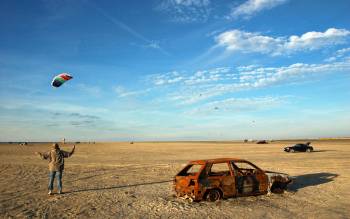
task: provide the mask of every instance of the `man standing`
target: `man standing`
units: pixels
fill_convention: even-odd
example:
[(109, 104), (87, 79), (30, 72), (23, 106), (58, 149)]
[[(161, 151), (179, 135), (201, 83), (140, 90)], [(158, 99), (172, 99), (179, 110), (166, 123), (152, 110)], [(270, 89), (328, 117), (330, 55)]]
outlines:
[(58, 190), (58, 194), (62, 194), (62, 178), (64, 167), (64, 158), (68, 158), (69, 157), (73, 154), (75, 149), (75, 145), (73, 145), (73, 148), (71, 152), (67, 152), (60, 149), (58, 144), (54, 143), (51, 150), (45, 153), (36, 152), (36, 154), (40, 155), (41, 158), (49, 161), (49, 181), (48, 190), (49, 190), (48, 194), (51, 195), (52, 193), (55, 176), (57, 176)]

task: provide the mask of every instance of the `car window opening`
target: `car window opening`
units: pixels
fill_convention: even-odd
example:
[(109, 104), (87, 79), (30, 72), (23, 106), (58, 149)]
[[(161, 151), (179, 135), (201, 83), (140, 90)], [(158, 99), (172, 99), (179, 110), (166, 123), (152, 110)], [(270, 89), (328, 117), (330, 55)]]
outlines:
[(190, 164), (192, 165), (189, 165), (182, 170), (178, 175), (179, 176), (188, 176), (192, 175), (193, 176), (197, 174), (201, 169), (202, 165), (194, 164)]

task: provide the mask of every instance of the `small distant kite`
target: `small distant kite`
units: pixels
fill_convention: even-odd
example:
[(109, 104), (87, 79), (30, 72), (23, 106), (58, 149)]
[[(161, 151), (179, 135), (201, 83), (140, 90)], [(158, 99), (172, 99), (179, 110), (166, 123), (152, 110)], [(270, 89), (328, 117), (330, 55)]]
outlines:
[(59, 87), (67, 81), (73, 78), (72, 76), (67, 73), (62, 73), (58, 75), (53, 78), (51, 85), (55, 87)]

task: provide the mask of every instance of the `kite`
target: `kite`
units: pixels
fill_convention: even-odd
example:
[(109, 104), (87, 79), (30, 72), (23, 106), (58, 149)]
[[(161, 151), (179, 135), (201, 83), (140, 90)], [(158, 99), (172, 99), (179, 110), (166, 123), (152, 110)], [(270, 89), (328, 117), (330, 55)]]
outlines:
[(72, 76), (67, 73), (62, 73), (58, 75), (53, 78), (51, 85), (55, 87), (59, 87), (64, 83), (69, 80), (73, 78)]

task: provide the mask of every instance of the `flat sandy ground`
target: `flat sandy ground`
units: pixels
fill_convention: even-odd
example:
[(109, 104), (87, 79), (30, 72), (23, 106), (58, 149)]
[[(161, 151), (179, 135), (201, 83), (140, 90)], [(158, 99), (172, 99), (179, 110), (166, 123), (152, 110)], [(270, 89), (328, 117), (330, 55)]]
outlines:
[[(318, 152), (308, 153), (284, 153), (282, 147), (297, 142), (274, 142), (264, 145), (258, 145), (253, 143), (221, 142), (133, 143), (112, 143), (78, 144), (74, 155), (66, 160), (66, 166), (64, 174), (64, 188), (65, 194), (49, 196), (47, 192), (48, 173), (47, 162), (34, 155), (34, 151), (46, 151), (50, 148), (49, 144), (30, 144), (26, 146), (21, 146), (14, 144), (0, 144), (0, 218), (157, 218), (319, 218), (350, 218), (350, 141), (342, 140), (333, 141), (313, 141), (312, 144)], [(281, 195), (275, 194), (253, 197), (233, 198), (212, 203), (208, 202), (191, 203), (185, 200), (175, 198), (172, 189), (172, 178), (189, 160), (196, 159), (217, 158), (219, 157), (235, 157), (247, 159), (263, 169), (284, 172), (295, 177), (294, 183), (287, 192)], [(71, 145), (62, 145), (62, 149), (69, 150)]]

